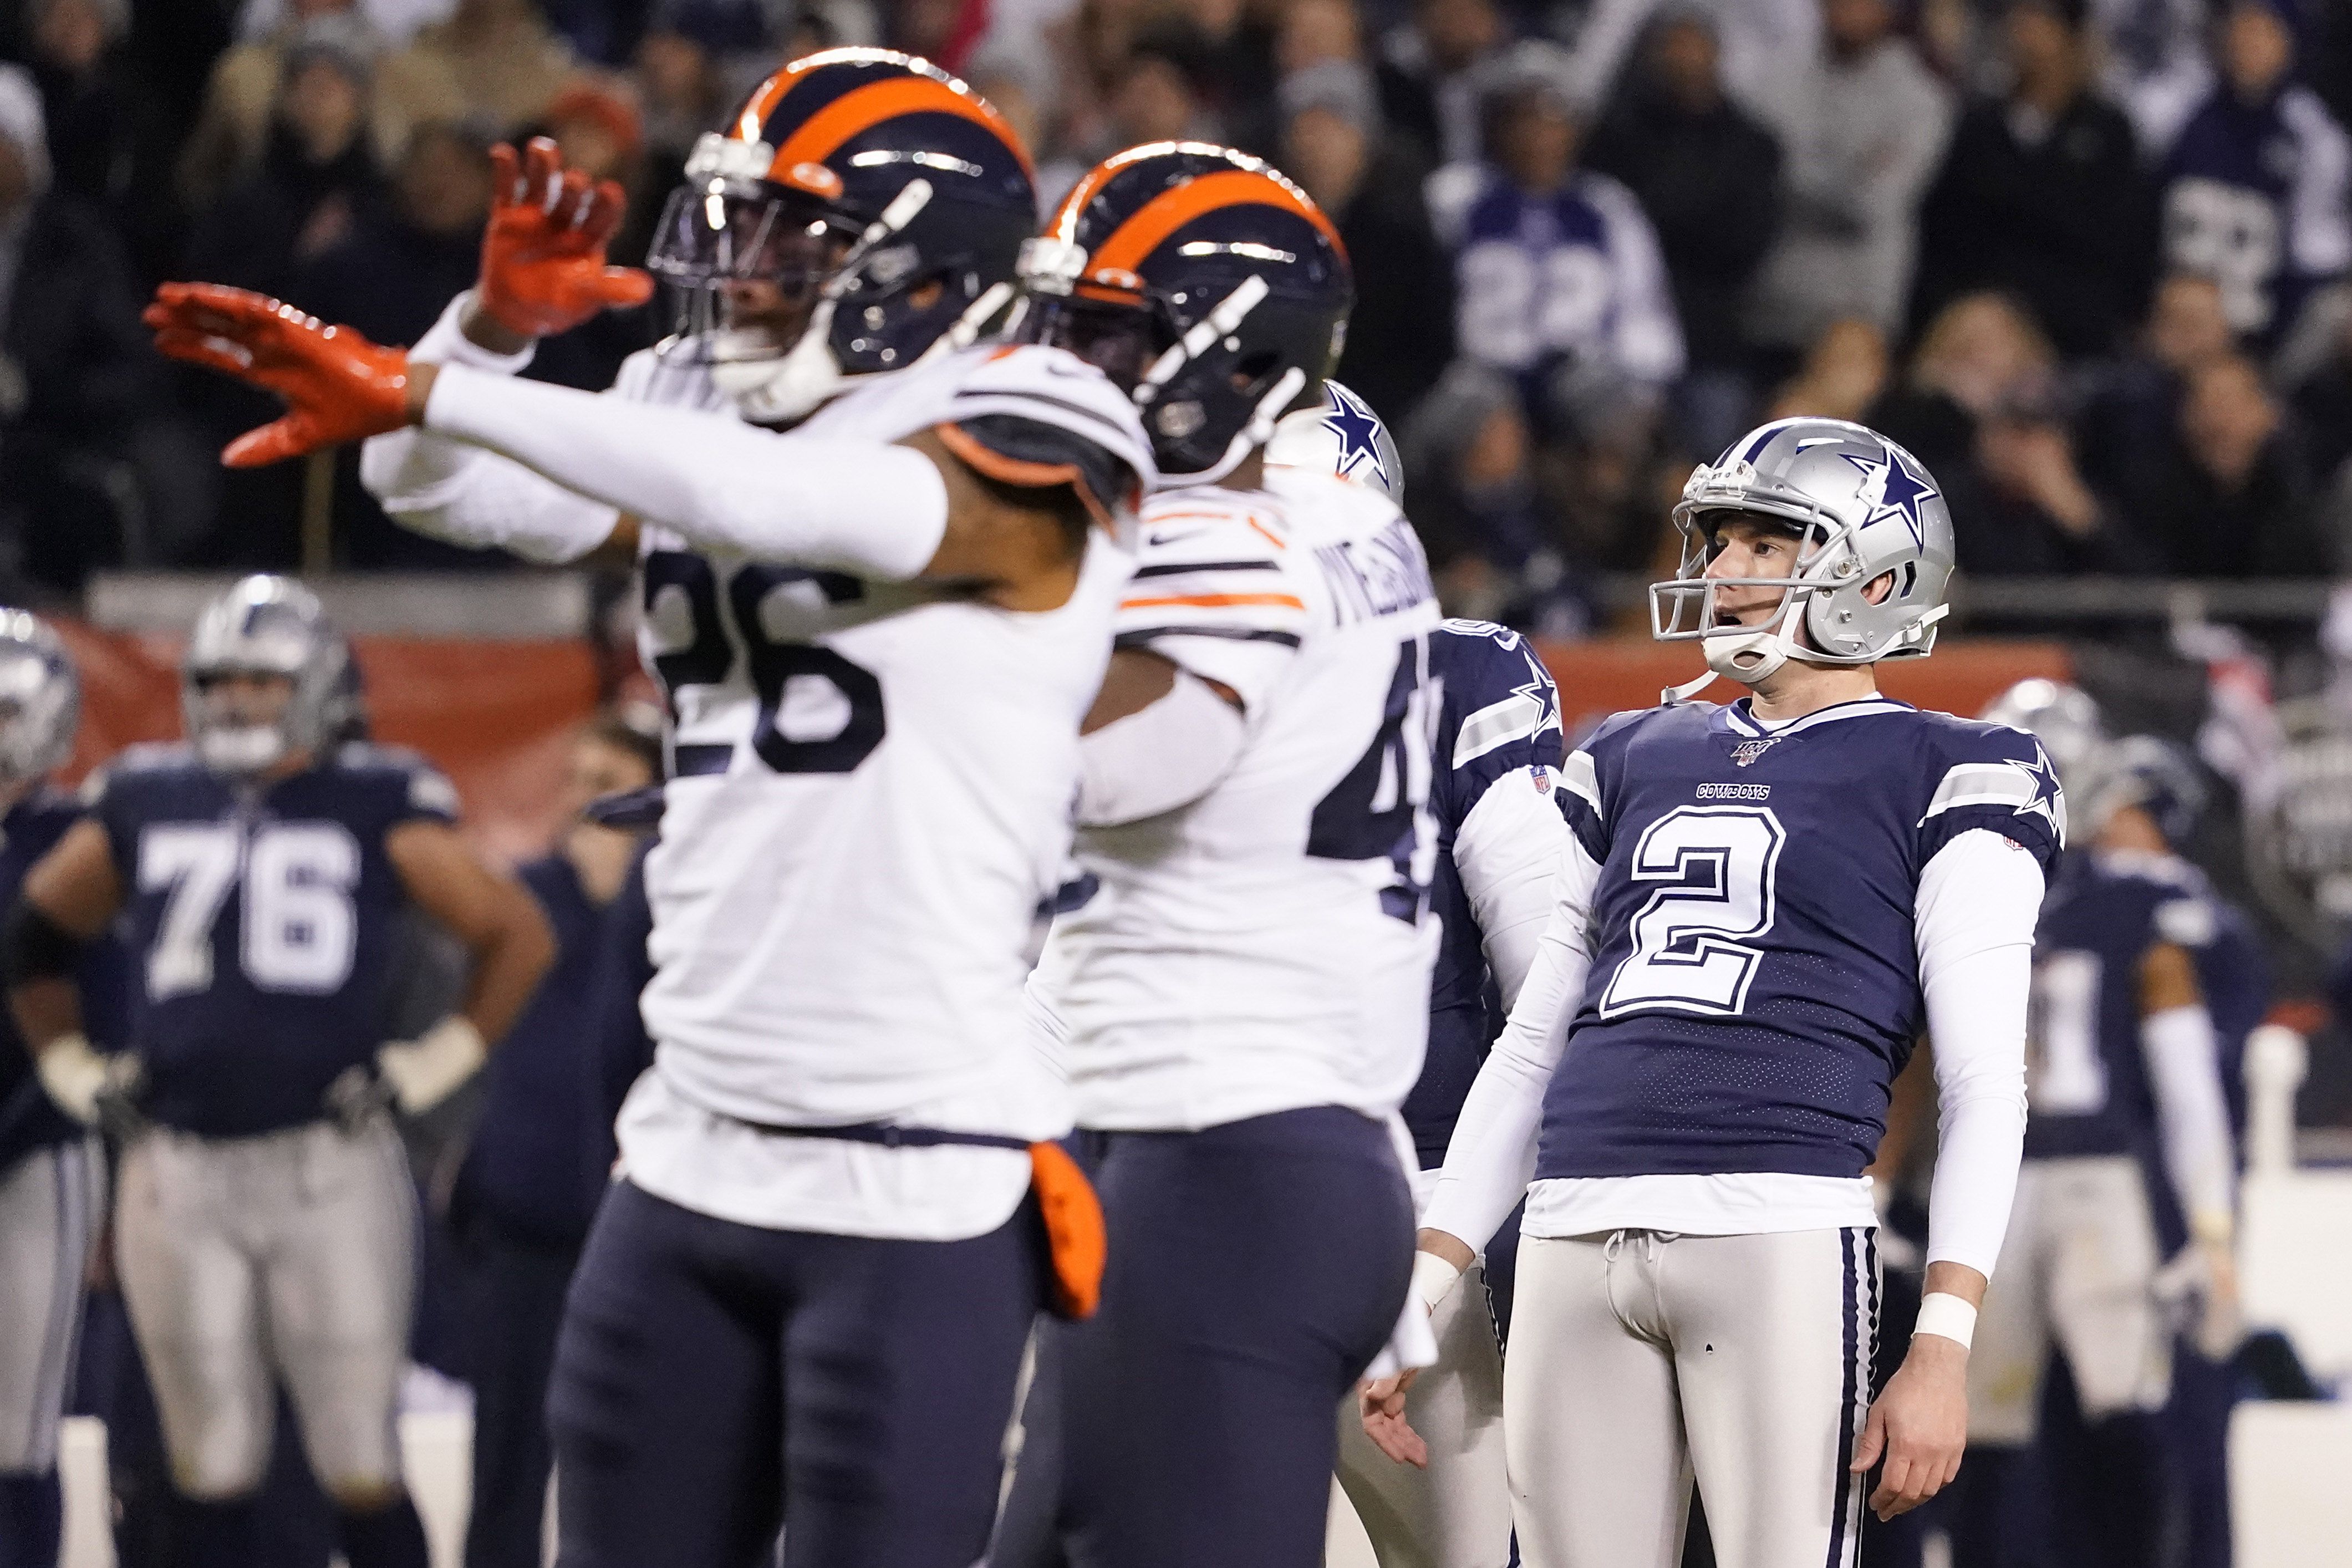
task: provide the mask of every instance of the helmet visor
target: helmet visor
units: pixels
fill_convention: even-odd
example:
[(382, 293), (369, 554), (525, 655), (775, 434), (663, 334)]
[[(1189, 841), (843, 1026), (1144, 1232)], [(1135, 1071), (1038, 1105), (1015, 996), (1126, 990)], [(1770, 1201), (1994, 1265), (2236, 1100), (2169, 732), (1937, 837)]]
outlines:
[(756, 182), (717, 179), (685, 183), (670, 195), (647, 258), (648, 268), (669, 282), (687, 288), (707, 288), (731, 281), (772, 283), (792, 297), (814, 293), (839, 266), (856, 237), (848, 221), (814, 196)]
[(1152, 363), (1178, 340), (1175, 326), (1163, 309), (1155, 304), (1124, 305), (1077, 298), (1031, 297), (1019, 333), (1025, 341), (1061, 348), (1099, 369), (1124, 391), (1132, 392)]

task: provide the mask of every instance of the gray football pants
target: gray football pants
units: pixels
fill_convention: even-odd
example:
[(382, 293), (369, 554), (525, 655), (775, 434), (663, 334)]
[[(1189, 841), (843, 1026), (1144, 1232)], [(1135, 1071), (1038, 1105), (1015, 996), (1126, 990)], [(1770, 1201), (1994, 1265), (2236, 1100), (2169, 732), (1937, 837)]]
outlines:
[(1719, 1568), (1853, 1568), (1863, 1517), (1862, 1479), (1846, 1474), (1867, 1409), (1878, 1304), (1878, 1268), (1870, 1229), (1697, 1237), (1633, 1229), (1576, 1238), (1523, 1238), (1505, 1382), (1506, 1451), (1521, 1552), (1528, 1568), (1677, 1568), (1694, 1477), (1701, 1491)]
[(214, 1140), (159, 1128), (145, 1131), (123, 1156), (117, 1224), (118, 1262), (124, 1299), (152, 1384), (176, 1487), (189, 1498), (217, 1501), (250, 1493), (263, 1482), (271, 1449), (278, 1380), (287, 1386), (310, 1464), (323, 1488), (340, 1502), (366, 1506), (400, 1484), (395, 1424), (397, 1390), (405, 1365), (414, 1288), (415, 1198), (401, 1143), (388, 1117), (351, 1131), (325, 1121), (247, 1138)]
[(1418, 1374), (1408, 1394), (1408, 1417), (1429, 1448), (1426, 1469), (1389, 1459), (1366, 1436), (1353, 1395), (1340, 1405), (1337, 1476), (1362, 1523), (1381, 1568), (1504, 1568), (1509, 1559), (1511, 1501), (1504, 1454), (1503, 1367), (1487, 1299), (1483, 1261), (1475, 1263), (1431, 1317), (1439, 1361)]
[(105, 1165), (94, 1138), (36, 1149), (0, 1171), (0, 1474), (43, 1474), (55, 1468), (59, 1419), (75, 1352), (85, 1268), (104, 1205)]

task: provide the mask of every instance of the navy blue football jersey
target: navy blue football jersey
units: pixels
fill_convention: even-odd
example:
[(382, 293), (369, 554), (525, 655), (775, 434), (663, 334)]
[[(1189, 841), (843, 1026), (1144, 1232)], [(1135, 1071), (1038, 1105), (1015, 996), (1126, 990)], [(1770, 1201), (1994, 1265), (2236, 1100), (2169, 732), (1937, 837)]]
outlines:
[[(0, 1007), (0, 1168), (4, 1168), (31, 1151), (81, 1136), (81, 1128), (53, 1103), (41, 1085), (10, 1010)], [(9, 807), (0, 818), (0, 921), (12, 910), (26, 875), (83, 813), (71, 797), (43, 788)], [(87, 948), (80, 974), (85, 1035), (102, 1048), (120, 1038), (121, 1017), (120, 954), (111, 942), (101, 941)]]
[(1853, 1178), (1875, 1157), (1891, 1083), (1907, 1058), (1925, 1021), (1913, 921), (1919, 875), (1943, 845), (1969, 829), (1990, 829), (2049, 868), (2063, 843), (2064, 808), (2053, 769), (2030, 735), (1875, 698), (1836, 705), (1768, 731), (1748, 717), (1748, 703), (1677, 705), (1612, 717), (1566, 763), (1564, 776), (1570, 826), (1601, 869), (1593, 897), (1595, 954), (1585, 994), (1546, 1099), (1538, 1179), (1675, 1173), (1776, 1173)]
[(1565, 748), (1553, 682), (1530, 644), (1516, 632), (1486, 621), (1448, 620), (1430, 637), (1430, 678), (1442, 683), (1443, 700), (1436, 731), (1430, 806), (1440, 843), (1430, 902), (1443, 932), (1433, 980), (1429, 1039), (1421, 1076), (1401, 1109), (1424, 1168), (1441, 1165), (1464, 1100), (1503, 1021), (1500, 1000), (1488, 971), (1483, 940), (1454, 856), (1463, 821), (1492, 786), (1555, 791)]
[(127, 900), (119, 923), (133, 968), (131, 1043), (144, 1059), (146, 1114), (163, 1124), (207, 1136), (244, 1136), (297, 1124), (321, 1116), (323, 1091), (347, 1068), (368, 1062), (386, 1037), (394, 926), (407, 899), (384, 847), (388, 831), (409, 821), (454, 822), (456, 793), (443, 776), (413, 755), (353, 744), (322, 765), (250, 791), (200, 765), (184, 747), (134, 747), (100, 779), (91, 809), (106, 830)]
[(2141, 970), (2149, 951), (2162, 942), (2179, 945), (2192, 954), (2219, 937), (2218, 912), (2199, 883), (2168, 873), (2168, 866), (2152, 857), (2078, 853), (2066, 856), (2044, 901), (2036, 934), (2033, 995), (2028, 1042), (2027, 1159), (2126, 1154), (2151, 1160), (2160, 1152), (2158, 1110), (2141, 1039)]

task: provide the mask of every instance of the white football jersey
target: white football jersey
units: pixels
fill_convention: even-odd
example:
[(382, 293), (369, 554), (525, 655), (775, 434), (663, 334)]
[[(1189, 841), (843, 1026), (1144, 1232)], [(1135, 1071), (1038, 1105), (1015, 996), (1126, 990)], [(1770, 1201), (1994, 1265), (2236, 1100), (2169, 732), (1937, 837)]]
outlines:
[[(1071, 1125), (1067, 1092), (1034, 1056), (1022, 1020), (1025, 948), (1034, 914), (1063, 867), (1078, 767), (1077, 726), (1102, 682), (1115, 612), (1132, 559), (1096, 529), (1075, 595), (1054, 612), (1013, 613), (932, 584), (874, 582), (688, 548), (649, 519), (643, 527), (644, 658), (671, 693), (673, 768), (658, 843), (646, 864), (656, 975), (641, 1002), (656, 1061), (624, 1110), (619, 1135), (630, 1179), (681, 1205), (764, 1226), (939, 1238), (982, 1233), (1005, 1221), (1027, 1184), (1027, 1161), (1015, 1152), (956, 1147), (912, 1150), (759, 1134), (751, 1126), (884, 1122), (1043, 1139)], [(975, 349), (840, 396), (800, 427), (807, 434), (887, 439), (994, 413), (1073, 430), (1150, 477), (1149, 452), (1130, 403), (1101, 375), (1056, 350)], [(644, 361), (615, 389), (667, 402), (717, 405), (700, 372)]]
[(1437, 693), (1428, 678), (1427, 637), (1440, 619), (1424, 556), (1412, 528), (1385, 496), (1328, 476), (1291, 470), (1255, 492), (1199, 487), (1161, 492), (1144, 504), (1139, 563), (1118, 612), (1118, 646), (1147, 647), (1240, 695), (1248, 730), (1237, 765), (1200, 800), (1153, 819), (1078, 834), (1078, 870), (1032, 981), (1033, 996), (1074, 1084), (1079, 1125), (1101, 1130), (1192, 1130), (1299, 1107), (1337, 1104), (1382, 1117), (1399, 1106), (1422, 1065), (1436, 926), (1425, 910), (1437, 840), (1427, 809)]

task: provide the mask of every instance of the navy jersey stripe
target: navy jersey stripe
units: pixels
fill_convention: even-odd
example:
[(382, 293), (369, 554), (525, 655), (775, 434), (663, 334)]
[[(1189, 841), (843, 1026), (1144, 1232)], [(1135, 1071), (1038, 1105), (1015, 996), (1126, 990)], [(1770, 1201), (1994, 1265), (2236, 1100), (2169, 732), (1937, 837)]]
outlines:
[(1217, 572), (1279, 571), (1278, 563), (1269, 560), (1222, 561), (1193, 563), (1171, 563), (1139, 567), (1131, 574), (1135, 580)]
[(1157, 627), (1118, 634), (1114, 640), (1114, 648), (1147, 648), (1158, 638), (1175, 637), (1193, 637), (1270, 642), (1295, 648), (1303, 645), (1299, 635), (1282, 631), (1230, 626), (1180, 626)]
[(1859, 1232), (1849, 1226), (1839, 1233), (1843, 1277), (1843, 1390), (1840, 1405), (1841, 1426), (1833, 1478), (1832, 1522), (1824, 1568), (1843, 1568), (1847, 1531), (1861, 1479), (1848, 1474), (1854, 1454), (1857, 1423), (1854, 1418), (1858, 1392), (1860, 1289), (1856, 1254)]

